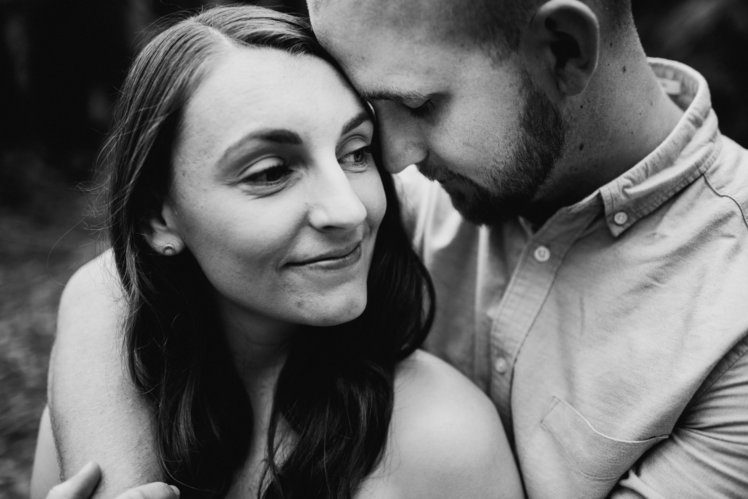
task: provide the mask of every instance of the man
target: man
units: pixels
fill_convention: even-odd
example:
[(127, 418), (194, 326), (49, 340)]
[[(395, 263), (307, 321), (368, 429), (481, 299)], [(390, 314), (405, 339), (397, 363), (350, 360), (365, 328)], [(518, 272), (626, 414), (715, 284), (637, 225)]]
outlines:
[[(416, 242), (437, 286), (438, 317), (427, 347), (464, 372), (492, 398), (507, 428), (528, 497), (743, 497), (748, 495), (748, 316), (741, 307), (748, 301), (748, 153), (720, 134), (704, 80), (695, 71), (673, 62), (646, 59), (635, 32), (628, 0), (479, 1), (467, 3), (450, 0), (312, 0), (309, 9), (314, 30), (377, 112), (386, 165), (395, 173), (414, 163), (425, 176), (440, 183), (428, 183), (411, 169), (401, 175)], [(63, 308), (60, 335), (80, 327)], [(85, 295), (86, 283), (80, 277), (68, 291)]]
[(648, 61), (639, 43), (628, 0), (516, 0), (465, 2), (454, 1), (312, 0), (309, 12), (315, 32), (377, 112), (386, 164), (395, 173), (411, 164), (442, 185), (425, 185), (407, 171), (406, 196), (413, 204), (415, 239), (437, 286), (438, 317), (427, 346), (465, 373), (493, 399), (513, 442), (526, 491), (529, 497), (643, 496), (648, 497), (748, 497), (748, 316), (743, 309), (748, 300), (748, 153), (719, 133), (704, 79), (688, 67), (662, 60)]

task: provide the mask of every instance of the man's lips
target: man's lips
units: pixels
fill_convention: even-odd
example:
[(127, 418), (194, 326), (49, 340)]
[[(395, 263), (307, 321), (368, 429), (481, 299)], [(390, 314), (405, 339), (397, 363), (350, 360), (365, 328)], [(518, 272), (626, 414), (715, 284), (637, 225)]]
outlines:
[(423, 176), (424, 175), (429, 180), (438, 182), (441, 184), (447, 183), (453, 181), (461, 179), (459, 176), (445, 169), (441, 168), (436, 168), (423, 164), (416, 164), (417, 167)]

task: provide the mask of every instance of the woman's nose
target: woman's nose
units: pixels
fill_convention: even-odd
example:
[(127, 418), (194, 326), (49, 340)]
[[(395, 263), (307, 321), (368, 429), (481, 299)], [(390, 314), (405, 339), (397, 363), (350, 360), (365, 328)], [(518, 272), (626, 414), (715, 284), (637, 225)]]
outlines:
[(350, 229), (358, 227), (367, 219), (367, 209), (353, 187), (345, 172), (344, 172), (336, 161), (318, 169), (315, 175), (316, 180), (311, 187), (309, 218), (310, 224), (319, 230), (327, 230), (336, 228), (345, 229)]
[(398, 173), (411, 164), (417, 164), (423, 161), (428, 155), (428, 149), (419, 125), (415, 118), (409, 114), (407, 110), (397, 104), (390, 102), (382, 102), (375, 105), (379, 126), (379, 132), (381, 140), (382, 155), (386, 169), (391, 173)]

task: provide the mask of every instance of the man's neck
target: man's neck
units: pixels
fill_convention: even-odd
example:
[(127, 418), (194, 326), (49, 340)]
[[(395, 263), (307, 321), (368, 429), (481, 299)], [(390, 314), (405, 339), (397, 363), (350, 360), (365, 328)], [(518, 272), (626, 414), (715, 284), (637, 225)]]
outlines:
[(579, 125), (569, 127), (563, 156), (557, 163), (547, 181), (541, 188), (525, 216), (539, 226), (562, 207), (578, 202), (640, 162), (663, 142), (676, 126), (684, 112), (664, 93), (642, 51), (606, 70), (601, 70), (584, 102), (574, 102), (574, 108), (565, 113), (566, 122)]

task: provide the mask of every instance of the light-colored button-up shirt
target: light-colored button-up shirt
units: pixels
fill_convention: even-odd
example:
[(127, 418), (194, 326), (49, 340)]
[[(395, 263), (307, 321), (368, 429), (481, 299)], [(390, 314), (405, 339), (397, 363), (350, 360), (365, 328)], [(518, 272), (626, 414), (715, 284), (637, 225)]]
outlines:
[(527, 494), (531, 498), (628, 496), (661, 497), (748, 497), (748, 181), (748, 152), (720, 133), (704, 78), (687, 66), (654, 58), (650, 64), (685, 114), (669, 137), (640, 163), (578, 203), (560, 210), (535, 232), (521, 220), (494, 227), (478, 227), (465, 221), (453, 208), (446, 192), (411, 169), (400, 175), (417, 248), (431, 272), (437, 292), (437, 319), (426, 348), (448, 361), (479, 385), (495, 403), (513, 445)]

